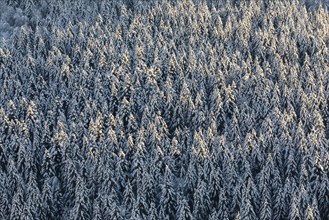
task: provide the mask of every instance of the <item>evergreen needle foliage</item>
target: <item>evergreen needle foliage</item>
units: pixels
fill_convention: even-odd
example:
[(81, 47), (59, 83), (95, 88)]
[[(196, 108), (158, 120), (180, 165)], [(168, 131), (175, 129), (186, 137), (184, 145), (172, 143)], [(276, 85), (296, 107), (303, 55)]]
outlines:
[(233, 1), (225, 0), (71, 0), (23, 0), (1, 0), (0, 11), (0, 219), (180, 219), (265, 220), (298, 219), (329, 220), (329, 19), (328, 1), (268, 0)]

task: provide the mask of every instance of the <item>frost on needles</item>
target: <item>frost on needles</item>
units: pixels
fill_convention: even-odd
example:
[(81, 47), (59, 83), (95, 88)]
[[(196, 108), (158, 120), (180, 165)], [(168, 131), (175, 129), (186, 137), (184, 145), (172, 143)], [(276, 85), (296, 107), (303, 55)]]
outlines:
[(172, 219), (275, 220), (288, 219), (327, 220), (329, 216), (329, 18), (327, 2), (268, 0), (232, 1), (216, 0), (135, 0), (74, 0), (70, 1), (2, 0), (0, 7), (0, 219)]

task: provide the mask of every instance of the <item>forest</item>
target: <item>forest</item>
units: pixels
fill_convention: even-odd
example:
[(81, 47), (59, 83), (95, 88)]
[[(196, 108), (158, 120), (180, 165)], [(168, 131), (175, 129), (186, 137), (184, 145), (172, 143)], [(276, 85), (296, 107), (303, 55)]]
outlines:
[(19, 220), (23, 219), (122, 220), (286, 220), (329, 220), (329, 5), (328, 1), (284, 0), (84, 0), (0, 0), (0, 219)]

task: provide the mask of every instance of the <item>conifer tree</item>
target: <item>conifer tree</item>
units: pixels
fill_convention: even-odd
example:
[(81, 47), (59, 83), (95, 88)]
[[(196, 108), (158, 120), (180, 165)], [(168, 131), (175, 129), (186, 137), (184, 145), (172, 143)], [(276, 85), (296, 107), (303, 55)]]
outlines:
[(228, 1), (166, 0), (157, 1), (131, 0), (108, 1), (100, 0), (69, 1), (5, 0), (0, 5), (0, 219), (278, 219), (329, 219), (329, 165), (328, 158), (329, 114), (328, 39), (329, 21), (327, 0), (317, 1), (246, 1), (232, 0)]

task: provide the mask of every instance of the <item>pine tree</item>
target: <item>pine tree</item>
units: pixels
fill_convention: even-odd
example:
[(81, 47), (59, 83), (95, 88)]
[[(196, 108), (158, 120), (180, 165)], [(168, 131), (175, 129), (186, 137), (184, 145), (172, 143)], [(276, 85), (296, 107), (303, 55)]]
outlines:
[(28, 184), (27, 188), (27, 201), (26, 206), (27, 204), (27, 211), (28, 209), (31, 216), (31, 218), (39, 218), (37, 217), (41, 216), (41, 211), (40, 213), (42, 207), (41, 200), (41, 194), (37, 184), (37, 182), (36, 178), (33, 173), (32, 175), (30, 175)]
[(53, 219), (55, 218), (54, 214), (53, 205), (53, 196), (51, 187), (50, 180), (49, 178), (46, 178), (42, 189), (42, 197), (41, 202), (42, 200), (41, 217), (44, 218)]
[(157, 214), (155, 206), (156, 205), (152, 202), (150, 206), (149, 214), (147, 219), (149, 220), (156, 219), (157, 218)]
[(13, 197), (12, 202), (10, 214), (10, 219), (16, 219), (14, 220), (22, 219), (25, 213), (24, 212), (24, 208), (23, 210), (24, 204), (23, 190), (20, 186), (17, 190), (17, 191)]
[(88, 192), (87, 190), (85, 181), (81, 178), (83, 177), (78, 176), (77, 181), (77, 185), (75, 193), (75, 202), (74, 206), (71, 211), (70, 215), (70, 219), (90, 219), (91, 212), (90, 201), (88, 196)]
[(162, 213), (169, 216), (167, 217), (173, 216), (176, 210), (174, 205), (176, 204), (176, 195), (173, 184), (173, 175), (169, 167), (167, 165), (165, 168), (164, 179), (162, 184), (161, 182), (161, 190), (160, 203), (161, 209), (166, 213)]
[(192, 213), (191, 213), (189, 205), (186, 199), (183, 195), (179, 195), (178, 198), (177, 202), (178, 206), (177, 211), (176, 218), (180, 220), (185, 220), (192, 219)]
[(321, 219), (320, 213), (318, 207), (317, 199), (314, 197), (312, 200), (311, 198), (312, 202), (311, 208), (313, 213), (313, 218), (316, 219)]
[(210, 201), (209, 200), (206, 190), (206, 183), (202, 180), (200, 180), (202, 178), (199, 178), (196, 189), (193, 196), (193, 217), (197, 218), (198, 219), (202, 218), (206, 218), (206, 214), (209, 213)]
[(92, 219), (95, 220), (101, 220), (102, 218), (102, 214), (101, 212), (99, 199), (98, 198), (100, 197), (98, 197), (94, 200), (93, 204)]
[(111, 191), (106, 194), (102, 193), (100, 193), (101, 199), (100, 197), (101, 203), (101, 210), (103, 218), (108, 219), (117, 219), (115, 220), (123, 219), (122, 215), (123, 215), (118, 206), (119, 202), (119, 200), (117, 192), (112, 187)]
[(0, 219), (249, 219), (329, 219), (328, 141), (329, 129), (328, 93), (329, 89), (328, 64), (328, 17), (326, 1), (313, 2), (309, 1), (202, 1), (190, 0), (134, 1), (130, 0), (108, 1), (64, 1), (6, 0), (1, 3), (0, 15)]
[(247, 186), (242, 188), (242, 201), (240, 209), (241, 217), (241, 219), (255, 219), (256, 217), (256, 213), (255, 213), (253, 205), (251, 203), (252, 198), (251, 197), (251, 179), (248, 179)]
[(271, 204), (271, 200), (269, 192), (267, 188), (268, 187), (266, 187), (263, 192), (261, 203), (260, 214), (260, 218), (265, 220), (266, 219), (272, 219), (272, 213)]
[(293, 194), (293, 196), (291, 200), (291, 204), (289, 216), (289, 219), (297, 220), (301, 219), (300, 212), (298, 206), (298, 202), (296, 194)]
[(10, 212), (10, 206), (11, 208), (9, 201), (9, 195), (7, 195), (8, 191), (6, 189), (6, 180), (5, 175), (2, 171), (0, 175), (0, 192), (2, 196), (0, 199), (0, 205), (2, 208), (0, 210), (0, 218), (4, 218), (3, 219), (9, 218)]
[(135, 198), (132, 187), (130, 181), (128, 181), (124, 190), (123, 194), (123, 198), (124, 204), (128, 212), (129, 211), (130, 213), (131, 209), (132, 211), (133, 205)]

